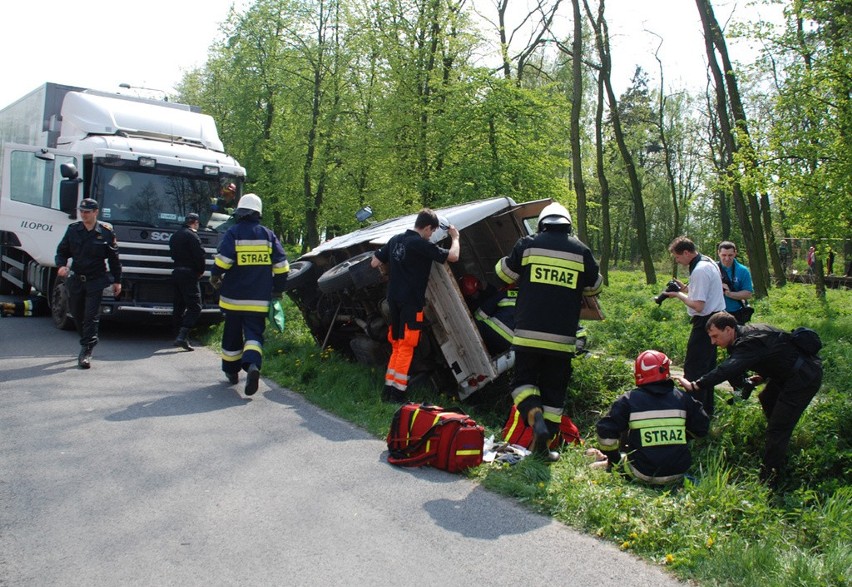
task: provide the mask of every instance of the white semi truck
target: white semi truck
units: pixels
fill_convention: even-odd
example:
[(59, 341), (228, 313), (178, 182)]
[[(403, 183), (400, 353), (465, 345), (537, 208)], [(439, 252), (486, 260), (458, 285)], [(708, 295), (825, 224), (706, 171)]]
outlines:
[[(168, 247), (169, 237), (180, 227), (187, 212), (201, 215), (200, 236), (210, 264), (228, 220), (225, 209), (234, 205), (222, 201), (223, 188), (234, 183), (239, 198), (246, 170), (224, 151), (213, 119), (191, 106), (47, 83), (0, 111), (0, 294), (30, 295), (32, 288), (48, 298), (57, 328), (73, 329), (64, 282), (58, 275), (54, 260), (56, 249), (68, 225), (77, 219), (77, 205), (82, 198), (94, 198), (100, 205), (99, 219), (114, 225), (123, 270), (121, 295), (117, 298), (106, 288), (102, 309), (102, 318), (150, 320), (154, 317), (172, 314), (171, 260)], [(220, 317), (216, 290), (209, 285), (209, 270), (202, 281), (203, 321), (214, 322)]]

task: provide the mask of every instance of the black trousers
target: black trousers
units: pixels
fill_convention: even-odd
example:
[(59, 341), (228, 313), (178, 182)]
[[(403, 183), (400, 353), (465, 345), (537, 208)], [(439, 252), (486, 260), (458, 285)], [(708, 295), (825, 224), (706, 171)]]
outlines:
[(767, 420), (767, 426), (763, 468), (765, 472), (780, 471), (785, 463), (787, 451), (792, 433), (802, 414), (820, 387), (823, 373), (821, 360), (814, 358), (804, 360), (803, 364), (790, 378), (779, 381), (770, 379), (758, 397)]
[(189, 268), (178, 267), (173, 270), (173, 323), (176, 328), (192, 328), (198, 320), (202, 310), (200, 285), (197, 274)]
[[(514, 346), (515, 354), (514, 374), (511, 383), (516, 406), (524, 422), (528, 422), (528, 412), (534, 408), (540, 408), (551, 414), (561, 413), (564, 407), (566, 391), (572, 375), (571, 355), (567, 353), (545, 353), (524, 347)], [(545, 418), (551, 436), (559, 433), (559, 421), (552, 418)], [(518, 402), (517, 391), (529, 386), (538, 390)]]
[[(716, 348), (711, 342), (705, 328), (709, 315), (705, 316), (693, 316), (691, 320), (692, 326), (687, 344), (684, 365), (684, 377), (690, 381), (694, 381), (715, 368), (717, 360), (717, 353)], [(697, 391), (694, 398), (701, 402), (707, 414), (712, 415), (714, 408), (714, 389), (710, 388)]]
[(105, 275), (95, 279), (88, 279), (84, 283), (76, 273), (65, 282), (69, 296), (69, 304), (80, 339), (80, 346), (94, 347), (98, 343), (100, 310), (103, 294), (103, 289), (110, 285), (110, 279)]

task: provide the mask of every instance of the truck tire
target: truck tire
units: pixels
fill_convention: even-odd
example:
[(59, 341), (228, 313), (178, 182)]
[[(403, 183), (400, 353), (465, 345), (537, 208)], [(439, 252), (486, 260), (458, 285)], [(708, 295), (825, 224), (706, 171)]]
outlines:
[(73, 319), (70, 315), (70, 304), (68, 292), (64, 280), (57, 279), (50, 298), (50, 305), (52, 318), (55, 326), (61, 330), (74, 330), (76, 326)]
[(346, 288), (353, 284), (352, 275), (349, 273), (350, 259), (334, 266), (319, 277), (317, 284), (321, 292), (328, 294), (336, 292)]
[(289, 265), (290, 269), (288, 273), (284, 289), (285, 292), (293, 291), (311, 285), (315, 286), (316, 282), (316, 266), (311, 261), (297, 261)]

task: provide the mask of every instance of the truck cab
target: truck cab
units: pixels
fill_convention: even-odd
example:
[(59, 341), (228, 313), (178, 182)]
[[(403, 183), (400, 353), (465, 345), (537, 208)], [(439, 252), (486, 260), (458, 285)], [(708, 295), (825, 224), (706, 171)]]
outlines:
[[(139, 320), (172, 315), (171, 259), (167, 242), (191, 211), (201, 216), (200, 237), (210, 265), (245, 176), (245, 170), (224, 151), (212, 119), (184, 105), (46, 85), (45, 91), (31, 94), (30, 101), (44, 106), (37, 119), (41, 133), (20, 133), (13, 137), (27, 142), (4, 141), (0, 177), (0, 292), (26, 294), (33, 288), (48, 298), (57, 327), (73, 328), (63, 280), (57, 276), (54, 260), (57, 246), (69, 224), (77, 220), (77, 202), (86, 197), (99, 201), (99, 221), (111, 224), (117, 237), (123, 271), (121, 296), (114, 298), (110, 289), (105, 290), (102, 312), (103, 319)], [(209, 270), (202, 280), (203, 321), (219, 321), (217, 293), (209, 284)], [(0, 115), (0, 120), (22, 120), (21, 109)], [(225, 188), (233, 184), (237, 190), (224, 199)]]

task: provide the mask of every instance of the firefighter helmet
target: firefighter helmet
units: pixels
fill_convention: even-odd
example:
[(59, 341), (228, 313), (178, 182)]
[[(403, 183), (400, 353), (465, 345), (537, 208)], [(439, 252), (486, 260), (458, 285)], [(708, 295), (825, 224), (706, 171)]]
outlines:
[(562, 205), (556, 202), (553, 202), (542, 209), (538, 218), (538, 232), (542, 231), (544, 225), (566, 225), (570, 228), (572, 224), (571, 216), (567, 209)]
[(484, 286), (478, 278), (470, 274), (466, 274), (459, 279), (459, 283), (461, 291), (464, 297), (470, 297), (484, 289)]
[(670, 367), (671, 361), (664, 353), (654, 350), (647, 350), (639, 354), (635, 362), (634, 369), (634, 376), (636, 385), (643, 385), (666, 380), (670, 378)]
[(262, 203), (260, 199), (256, 194), (250, 193), (242, 196), (239, 201), (237, 207), (237, 212), (241, 211), (244, 213), (236, 215), (246, 215), (252, 211), (262, 215)]

